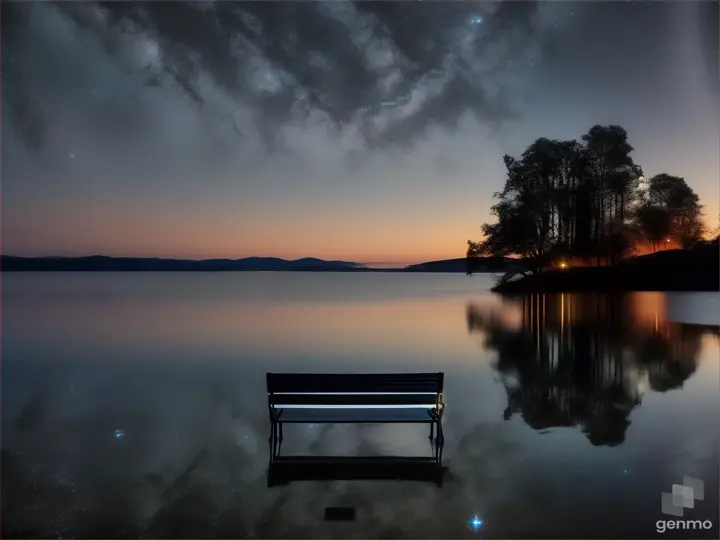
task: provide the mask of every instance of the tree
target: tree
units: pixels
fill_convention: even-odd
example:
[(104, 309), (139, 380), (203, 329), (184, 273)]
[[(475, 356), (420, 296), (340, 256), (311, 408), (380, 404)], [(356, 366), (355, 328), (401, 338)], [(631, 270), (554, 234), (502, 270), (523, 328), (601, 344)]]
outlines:
[(705, 229), (702, 219), (702, 208), (699, 202), (699, 198), (683, 178), (663, 173), (656, 175), (650, 179), (647, 196), (650, 204), (662, 209), (667, 213), (669, 220), (669, 227), (668, 234), (676, 237), (684, 247), (689, 247), (702, 239)]
[(718, 226), (713, 229), (706, 232), (706, 236), (709, 240), (714, 241), (720, 241), (720, 213), (718, 216)]
[(646, 203), (637, 208), (635, 217), (639, 229), (643, 236), (652, 246), (655, 252), (659, 244), (663, 242), (668, 236), (671, 230), (671, 218), (669, 213), (666, 209), (650, 203)]
[(649, 180), (645, 189), (641, 188), (642, 168), (634, 163), (626, 129), (615, 125), (605, 126), (595, 125), (582, 138), (582, 143), (574, 140), (562, 141), (540, 138), (533, 142), (519, 158), (503, 156), (507, 172), (504, 190), (494, 195), (499, 201), (491, 208), (496, 221), (482, 225), (483, 242), (468, 242), (468, 258), (484, 255), (521, 257), (533, 262), (537, 273), (554, 260), (577, 257), (614, 263), (627, 254), (636, 241), (644, 239), (655, 247), (672, 234), (687, 247), (699, 240), (703, 232), (701, 207), (697, 196), (682, 178), (660, 173)]
[(613, 221), (618, 221), (614, 229), (622, 228), (624, 224), (624, 214), (628, 204), (637, 188), (638, 180), (643, 173), (634, 163), (630, 155), (634, 148), (628, 143), (628, 135), (626, 130), (620, 126), (614, 125), (607, 126), (595, 125), (581, 138), (585, 144), (590, 172), (589, 179), (592, 184), (592, 192), (593, 236), (595, 240), (597, 263), (599, 264), (603, 255), (612, 262), (617, 258), (616, 250), (611, 249), (619, 242), (609, 242), (607, 236), (612, 228), (608, 225)]
[(534, 272), (541, 271), (551, 242), (548, 192), (546, 183), (542, 183), (542, 178), (536, 176), (537, 172), (531, 159), (518, 160), (506, 155), (504, 159), (507, 170), (507, 180), (503, 192), (494, 195), (501, 200), (491, 208), (491, 212), (497, 219), (497, 223), (483, 224), (482, 229), (485, 240), (479, 243), (469, 242), (468, 256), (490, 255), (495, 256), (519, 256), (534, 262)]

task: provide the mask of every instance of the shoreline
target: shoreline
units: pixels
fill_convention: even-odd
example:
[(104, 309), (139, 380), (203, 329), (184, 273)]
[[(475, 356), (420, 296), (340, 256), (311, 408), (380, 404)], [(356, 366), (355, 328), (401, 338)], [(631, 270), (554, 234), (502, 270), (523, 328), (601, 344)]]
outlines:
[(562, 271), (549, 271), (543, 274), (525, 277), (493, 287), (492, 292), (505, 295), (544, 293), (619, 293), (642, 292), (720, 292), (720, 280), (717, 273), (713, 275), (708, 273), (687, 273), (680, 279), (666, 276), (660, 273), (653, 276), (643, 275), (629, 275), (597, 269), (597, 272), (576, 270)]
[(529, 275), (492, 287), (493, 292), (510, 295), (517, 294), (579, 292), (623, 293), (628, 292), (720, 292), (720, 252), (717, 241), (685, 250), (670, 250), (628, 259), (613, 266), (572, 268), (567, 270), (553, 269), (539, 274)]

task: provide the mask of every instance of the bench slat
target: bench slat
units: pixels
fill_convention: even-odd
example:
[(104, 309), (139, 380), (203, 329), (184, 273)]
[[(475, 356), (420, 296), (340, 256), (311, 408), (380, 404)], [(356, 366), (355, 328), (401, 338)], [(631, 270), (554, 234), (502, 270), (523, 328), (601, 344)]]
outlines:
[(293, 423), (430, 423), (436, 419), (435, 415), (431, 413), (430, 409), (387, 408), (365, 409), (358, 408), (350, 409), (324, 409), (291, 408), (283, 410), (277, 418), (280, 422)]
[(364, 395), (352, 394), (273, 394), (272, 400), (273, 405), (277, 407), (288, 405), (382, 405), (425, 405), (430, 406), (435, 404), (437, 400), (437, 394), (431, 393), (429, 394), (364, 394)]
[(434, 392), (438, 393), (442, 391), (444, 374), (440, 373), (377, 374), (355, 374), (267, 373), (267, 388), (269, 393), (296, 392), (395, 392)]

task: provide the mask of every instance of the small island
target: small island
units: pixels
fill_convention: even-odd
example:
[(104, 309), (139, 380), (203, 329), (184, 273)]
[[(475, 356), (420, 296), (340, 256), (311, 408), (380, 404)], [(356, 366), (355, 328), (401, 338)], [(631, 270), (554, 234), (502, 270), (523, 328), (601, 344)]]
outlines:
[(492, 291), (504, 294), (513, 294), (565, 292), (685, 291), (710, 292), (720, 291), (720, 241), (704, 242), (690, 249), (675, 249), (627, 259), (611, 266), (582, 267), (578, 268), (558, 267), (539, 273), (527, 275), (515, 280), (503, 280), (494, 287)]
[(720, 291), (720, 230), (708, 232), (698, 196), (682, 177), (661, 173), (646, 179), (640, 166), (634, 162), (626, 130), (619, 126), (595, 125), (578, 141), (560, 141), (541, 138), (532, 143), (520, 158), (504, 157), (507, 174), (504, 190), (494, 195), (500, 201), (490, 209), (497, 221), (481, 226), (484, 238), (481, 242), (468, 241), (467, 258), (468, 274), (476, 272), (478, 257), (509, 257), (518, 259), (518, 267), (501, 277), (493, 290), (504, 295), (544, 292), (705, 291)]

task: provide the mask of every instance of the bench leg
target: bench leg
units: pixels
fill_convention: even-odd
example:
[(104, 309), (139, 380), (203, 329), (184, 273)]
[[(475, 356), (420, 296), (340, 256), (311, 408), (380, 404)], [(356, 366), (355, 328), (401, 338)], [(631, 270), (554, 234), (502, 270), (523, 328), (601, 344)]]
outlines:
[(283, 439), (282, 431), (283, 422), (274, 422), (272, 426), (271, 435), (271, 454), (273, 460), (280, 455), (282, 441)]
[(437, 459), (438, 463), (442, 463), (442, 456), (444, 444), (444, 435), (442, 427), (441, 421), (438, 421), (437, 426), (437, 437), (436, 441), (437, 453)]
[(279, 456), (281, 444), (283, 439), (282, 430), (282, 422), (271, 422), (271, 431), (269, 439), (270, 446), (271, 460), (274, 460), (274, 458)]
[(270, 461), (272, 462), (275, 457), (275, 439), (276, 441), (275, 432), (275, 422), (271, 421), (271, 430), (270, 435), (268, 439), (269, 443)]

